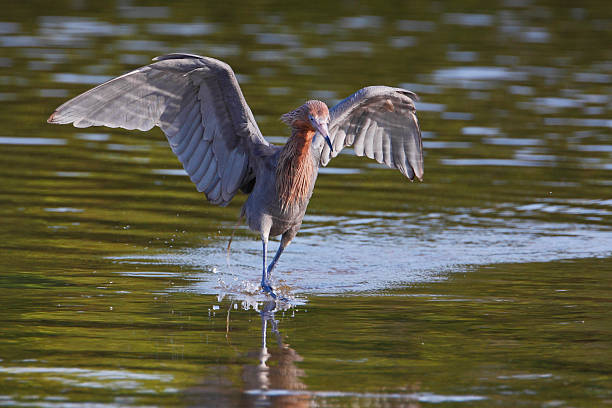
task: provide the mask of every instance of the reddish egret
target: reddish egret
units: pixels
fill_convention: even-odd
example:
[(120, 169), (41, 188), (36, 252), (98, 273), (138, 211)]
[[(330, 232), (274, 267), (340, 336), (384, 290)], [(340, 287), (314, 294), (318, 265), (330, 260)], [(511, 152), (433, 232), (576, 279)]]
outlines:
[[(61, 124), (73, 123), (75, 127), (104, 126), (146, 131), (158, 125), (192, 181), (211, 203), (226, 206), (239, 190), (249, 195), (241, 211), (251, 230), (260, 234), (263, 245), (262, 289), (276, 299), (270, 283), (270, 275), (283, 251), (296, 235), (301, 225), (317, 177), (319, 166), (324, 166), (346, 146), (352, 146), (356, 155), (369, 157), (398, 170), (409, 179), (423, 179), (422, 141), (414, 106), (415, 94), (403, 89), (384, 86), (372, 86), (361, 89), (328, 110), (327, 104), (313, 99), (280, 117), (291, 129), (291, 136), (283, 147), (270, 145), (262, 135), (229, 65), (216, 59), (186, 54), (170, 54), (153, 59), (152, 63), (106, 82), (64, 103), (49, 118), (47, 122)], [(268, 237), (281, 235), (280, 245), (270, 265), (266, 262)]]

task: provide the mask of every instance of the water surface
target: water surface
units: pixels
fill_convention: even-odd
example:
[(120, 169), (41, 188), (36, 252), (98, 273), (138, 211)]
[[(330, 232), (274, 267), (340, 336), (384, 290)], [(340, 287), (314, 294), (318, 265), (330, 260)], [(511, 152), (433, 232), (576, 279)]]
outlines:
[[(259, 406), (488, 407), (492, 406), (583, 407), (612, 405), (612, 228), (612, 53), (612, 12), (606, 1), (595, 1), (564, 7), (545, 0), (526, 2), (312, 4), (264, 3), (172, 2), (58, 2), (52, 9), (32, 2), (6, 7), (0, 21), (0, 116), (4, 125), (0, 138), (0, 322), (0, 406), (91, 407), (142, 406)], [(301, 232), (282, 257), (273, 283), (291, 302), (271, 305), (259, 291), (260, 242), (248, 229), (237, 227), (229, 256), (225, 250), (245, 196), (238, 196), (226, 209), (210, 206), (189, 181), (158, 129), (148, 132), (46, 125), (46, 117), (63, 101), (99, 83), (174, 50), (223, 58), (233, 67), (263, 133), (274, 143), (283, 144), (288, 131), (277, 117), (313, 97), (333, 104), (361, 87), (376, 84), (407, 87), (421, 96), (417, 106), (425, 147), (425, 182), (412, 184), (398, 173), (346, 151), (322, 171)]]

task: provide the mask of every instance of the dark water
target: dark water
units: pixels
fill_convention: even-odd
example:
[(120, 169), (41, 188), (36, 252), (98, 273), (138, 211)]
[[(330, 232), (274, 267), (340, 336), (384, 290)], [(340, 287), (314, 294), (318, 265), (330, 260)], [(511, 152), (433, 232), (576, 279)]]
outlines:
[[(157, 406), (576, 407), (612, 406), (612, 11), (608, 1), (388, 2), (145, 2), (53, 1), (5, 2), (0, 20), (0, 285), (0, 406), (74, 407)], [(174, 50), (219, 57), (233, 66), (261, 128), (273, 143), (283, 143), (287, 132), (277, 117), (312, 97), (332, 104), (364, 85), (403, 86), (420, 94), (418, 109), (426, 153), (424, 183), (414, 183), (363, 158), (341, 155), (321, 174), (300, 235), (283, 255), (273, 281), (292, 303), (273, 306), (258, 292), (260, 243), (246, 228), (238, 229), (229, 259), (224, 251), (244, 198), (239, 196), (227, 209), (208, 205), (183, 173), (158, 129), (144, 133), (102, 128), (81, 129), (47, 125), (45, 120), (57, 105), (94, 85)]]

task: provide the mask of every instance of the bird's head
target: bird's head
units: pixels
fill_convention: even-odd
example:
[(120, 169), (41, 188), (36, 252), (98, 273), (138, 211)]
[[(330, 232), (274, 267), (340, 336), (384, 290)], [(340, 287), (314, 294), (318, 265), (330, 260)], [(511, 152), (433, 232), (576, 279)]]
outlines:
[(281, 120), (293, 128), (305, 128), (318, 132), (325, 140), (332, 151), (334, 150), (330, 139), (328, 126), (330, 119), (329, 109), (324, 102), (316, 100), (310, 100), (297, 109), (281, 116)]

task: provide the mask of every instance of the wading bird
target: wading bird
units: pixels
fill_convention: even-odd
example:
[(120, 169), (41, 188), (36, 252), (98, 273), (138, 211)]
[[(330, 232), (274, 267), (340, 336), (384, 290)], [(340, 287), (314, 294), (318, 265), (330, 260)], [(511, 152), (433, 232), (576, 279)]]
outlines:
[[(199, 192), (204, 192), (210, 203), (226, 206), (239, 190), (249, 195), (241, 212), (251, 230), (259, 234), (263, 244), (263, 267), (261, 284), (263, 291), (276, 298), (270, 283), (271, 273), (283, 251), (298, 232), (314, 187), (319, 167), (324, 166), (346, 146), (352, 146), (356, 155), (369, 157), (398, 170), (411, 180), (423, 177), (422, 141), (414, 106), (415, 94), (403, 89), (384, 86), (372, 86), (361, 89), (328, 110), (327, 104), (317, 100), (308, 101), (298, 108), (281, 116), (281, 120), (291, 128), (291, 135), (284, 147), (270, 145), (262, 135), (230, 66), (216, 59), (188, 54), (171, 54), (155, 58), (153, 63), (122, 75), (79, 95), (60, 106), (48, 119), (49, 123), (64, 124), (73, 123), (75, 127), (104, 126), (146, 131), (158, 125), (165, 134), (171, 147)], [(281, 235), (280, 245), (271, 263), (266, 265), (268, 238)]]

